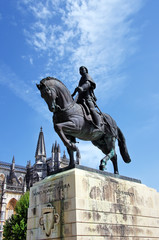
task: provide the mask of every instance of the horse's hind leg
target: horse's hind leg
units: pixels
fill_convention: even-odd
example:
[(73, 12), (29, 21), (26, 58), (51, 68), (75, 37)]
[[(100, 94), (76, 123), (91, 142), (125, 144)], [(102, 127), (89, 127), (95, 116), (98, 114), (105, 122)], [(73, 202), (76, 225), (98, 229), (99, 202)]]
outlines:
[(70, 166), (72, 166), (73, 168), (74, 164), (74, 151), (69, 148), (67, 148), (67, 151), (69, 155), (70, 159), (69, 167)]
[(103, 158), (105, 159), (102, 159), (100, 163), (99, 170), (105, 171), (103, 170), (105, 170), (105, 166), (106, 166), (108, 160), (110, 159), (112, 161), (114, 170), (114, 174), (119, 174), (118, 167), (117, 159), (117, 155), (113, 149), (112, 150), (112, 151)]
[(104, 166), (102, 159), (99, 166), (99, 170), (104, 171), (105, 167), (105, 164)]
[(114, 170), (114, 174), (119, 174), (118, 167), (117, 159), (117, 155), (115, 152), (115, 154), (111, 159), (111, 160), (113, 164)]
[(110, 158), (109, 154), (107, 155), (100, 161), (99, 170), (104, 171), (106, 168), (107, 163)]
[[(95, 145), (102, 150), (102, 152), (106, 154), (106, 156), (101, 160), (99, 168), (100, 170), (104, 171), (108, 160), (110, 159), (112, 161), (114, 169), (114, 174), (119, 174), (118, 170), (117, 157), (115, 150), (115, 137), (104, 138), (104, 143), (100, 141), (101, 142), (97, 141), (99, 142), (93, 142), (94, 146)], [(99, 144), (100, 143), (102, 144)]]
[(112, 161), (114, 169), (114, 174), (119, 174), (118, 167), (117, 159), (117, 155), (115, 151), (115, 139), (116, 141), (115, 137), (112, 137), (112, 148), (111, 152), (114, 154), (110, 155), (110, 160)]

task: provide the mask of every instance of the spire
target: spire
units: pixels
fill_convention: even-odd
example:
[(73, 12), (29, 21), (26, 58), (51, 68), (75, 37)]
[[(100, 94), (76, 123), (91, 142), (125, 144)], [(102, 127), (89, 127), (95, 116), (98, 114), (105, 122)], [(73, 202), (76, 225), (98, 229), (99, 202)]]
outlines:
[(54, 147), (56, 153), (57, 151), (57, 141), (55, 141), (55, 149)]
[(38, 140), (36, 151), (35, 156), (36, 160), (40, 159), (38, 158), (41, 157), (46, 157), (46, 153), (45, 146), (44, 137), (42, 129), (42, 127), (41, 127)]
[(15, 168), (15, 159), (13, 154), (12, 164), (11, 165), (11, 169), (14, 170)]
[(31, 168), (31, 161), (30, 160), (28, 161), (27, 162), (26, 168)]
[(13, 163), (15, 163), (15, 159), (13, 154), (12, 164)]
[(60, 147), (60, 145), (58, 143), (57, 152), (60, 153), (61, 152)]
[(66, 154), (64, 149), (64, 151), (63, 158), (66, 159)]
[(10, 169), (9, 180), (11, 184), (15, 183), (13, 181), (14, 178), (19, 185), (19, 181), (16, 175), (15, 170), (15, 159), (13, 155), (12, 164), (10, 165)]
[(55, 151), (55, 147), (53, 143), (52, 147), (52, 151), (50, 152), (54, 153)]

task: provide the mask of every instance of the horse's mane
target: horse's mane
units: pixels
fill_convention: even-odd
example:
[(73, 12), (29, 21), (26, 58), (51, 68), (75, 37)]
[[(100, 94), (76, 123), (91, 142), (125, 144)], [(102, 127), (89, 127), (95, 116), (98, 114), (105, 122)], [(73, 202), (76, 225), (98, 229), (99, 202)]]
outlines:
[(44, 83), (45, 81), (52, 80), (56, 80), (57, 81), (67, 88), (63, 82), (62, 82), (58, 79), (57, 78), (48, 76), (48, 77), (42, 79), (40, 82)]
[(47, 77), (42, 79), (40, 82), (41, 83), (45, 84), (46, 81), (52, 80), (56, 81), (64, 86), (68, 93), (71, 95), (70, 92), (63, 82), (62, 82), (58, 79), (54, 77), (48, 77), (50, 76)]

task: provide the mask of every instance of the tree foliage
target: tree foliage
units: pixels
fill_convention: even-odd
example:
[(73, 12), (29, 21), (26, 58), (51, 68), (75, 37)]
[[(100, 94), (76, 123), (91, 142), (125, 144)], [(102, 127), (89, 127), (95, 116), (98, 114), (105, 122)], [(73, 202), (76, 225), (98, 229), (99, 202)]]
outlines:
[(20, 200), (16, 203), (16, 207), (15, 208), (16, 214), (11, 216), (5, 223), (3, 229), (3, 234), (4, 240), (24, 240), (26, 239), (27, 221), (27, 210), (29, 206), (29, 192), (27, 192), (22, 196), (21, 196)]

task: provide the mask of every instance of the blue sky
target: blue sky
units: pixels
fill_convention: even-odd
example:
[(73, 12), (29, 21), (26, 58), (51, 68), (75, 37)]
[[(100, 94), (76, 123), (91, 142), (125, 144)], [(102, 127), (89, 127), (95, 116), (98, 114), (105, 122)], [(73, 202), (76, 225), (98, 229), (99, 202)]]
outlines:
[[(81, 65), (85, 65), (88, 69), (91, 76), (97, 84), (96, 92), (97, 102), (102, 111), (108, 113), (114, 118), (126, 137), (128, 149), (132, 160), (131, 164), (125, 164), (122, 160), (118, 150), (118, 161), (120, 174), (131, 177), (141, 179), (142, 183), (159, 190), (159, 177), (158, 173), (159, 165), (158, 151), (159, 147), (158, 135), (159, 131), (159, 85), (158, 81), (159, 77), (159, 17), (158, 13), (159, 5), (158, 0), (72, 0), (15, 0), (0, 0), (0, 7), (0, 87), (1, 91), (0, 98), (1, 119), (0, 130), (0, 161), (11, 162), (14, 154), (16, 164), (25, 165), (29, 159), (33, 165), (37, 141), (41, 125), (43, 128), (46, 146), (47, 156), (51, 156), (51, 146), (57, 139), (63, 153), (64, 148), (53, 128), (52, 121), (52, 116), (36, 88), (35, 84), (45, 77), (52, 76), (62, 80), (72, 93), (80, 78), (78, 70)], [(100, 160), (104, 155), (90, 143), (80, 141), (79, 146), (82, 158), (80, 164), (97, 168)], [(108, 163), (108, 171), (113, 171), (111, 163)]]

